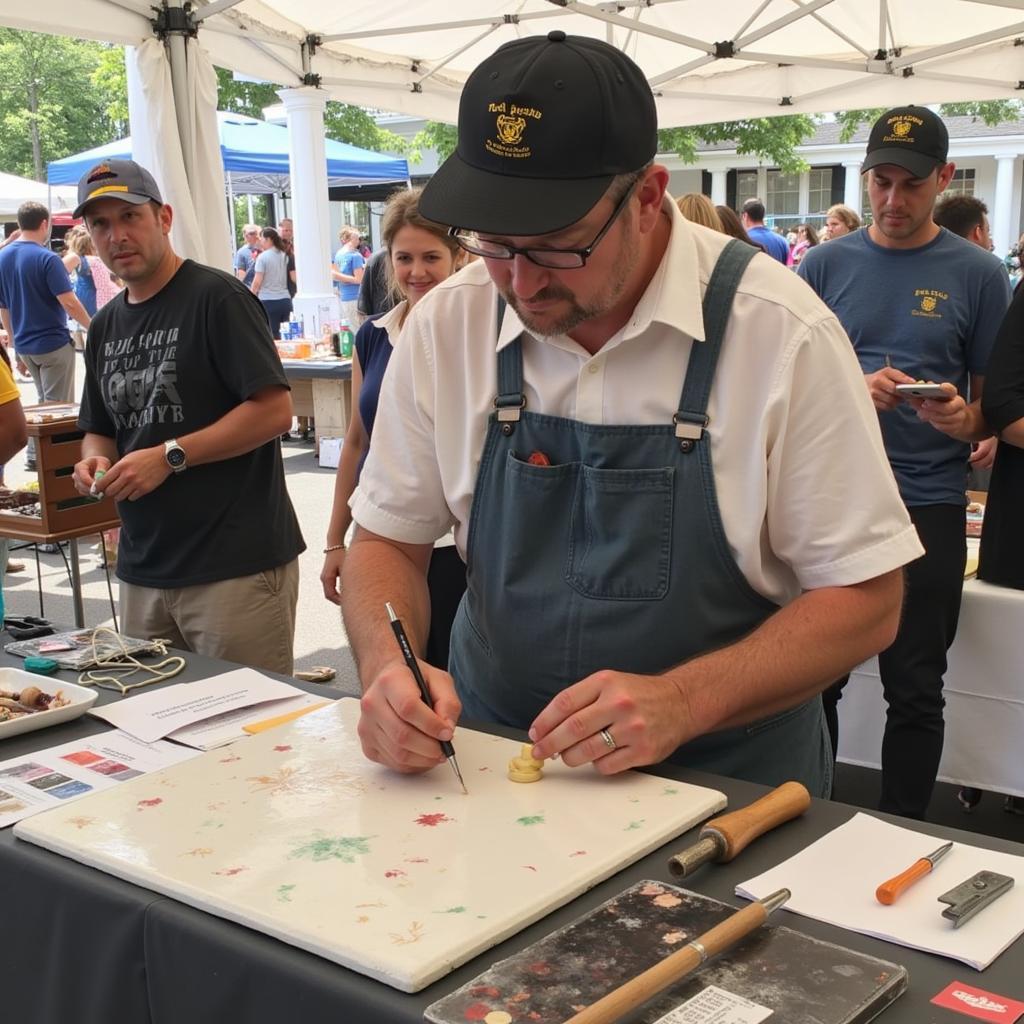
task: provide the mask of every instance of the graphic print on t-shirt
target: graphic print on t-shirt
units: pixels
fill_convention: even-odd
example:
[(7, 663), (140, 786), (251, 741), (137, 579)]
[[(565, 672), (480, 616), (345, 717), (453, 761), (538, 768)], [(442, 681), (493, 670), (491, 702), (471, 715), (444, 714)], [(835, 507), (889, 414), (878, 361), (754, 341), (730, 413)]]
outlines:
[(177, 356), (179, 328), (159, 329), (103, 343), (99, 371), (105, 403), (118, 429), (133, 429), (143, 426), (166, 423), (181, 424), (184, 419), (183, 402), (178, 389)]

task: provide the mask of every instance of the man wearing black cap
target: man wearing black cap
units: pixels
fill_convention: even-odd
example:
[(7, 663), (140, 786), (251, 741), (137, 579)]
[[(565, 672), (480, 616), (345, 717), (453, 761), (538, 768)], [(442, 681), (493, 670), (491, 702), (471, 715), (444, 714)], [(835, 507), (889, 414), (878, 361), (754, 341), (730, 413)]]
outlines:
[[(984, 368), (1011, 295), (1007, 278), (999, 259), (935, 224), (932, 213), (936, 198), (948, 185), (956, 168), (947, 160), (948, 134), (942, 119), (926, 107), (912, 106), (890, 110), (873, 125), (862, 170), (867, 176), (873, 222), (868, 228), (811, 250), (797, 271), (837, 315), (852, 342), (880, 423), (888, 459), (927, 554), (908, 567), (906, 597), (897, 641), (878, 658), (888, 713), (882, 748), (882, 810), (918, 818), (925, 815), (937, 773), (943, 742), (942, 678), (957, 625), (966, 555), (965, 492), (971, 444), (990, 436), (980, 410)], [(904, 397), (896, 388), (919, 380), (941, 383), (945, 393), (939, 400)], [(835, 709), (845, 679), (825, 695), (834, 746), (838, 725)]]
[(79, 426), (86, 432), (73, 478), (79, 492), (115, 498), (122, 523), (117, 570), (121, 583), (122, 628), (129, 636), (166, 638), (176, 647), (284, 673), (291, 673), (299, 555), (304, 546), (285, 486), (278, 439), (293, 419), (288, 388), (260, 301), (234, 276), (178, 257), (168, 240), (173, 216), (150, 173), (133, 161), (111, 160), (94, 166), (80, 181), (76, 217), (83, 216), (99, 257), (127, 286), (92, 319)]
[[(422, 771), (435, 765), (459, 715), (528, 728), (536, 754), (610, 773), (667, 759), (768, 783), (799, 777), (818, 794), (827, 791), (831, 771), (818, 693), (837, 664), (849, 666), (892, 640), (901, 594), (899, 567), (920, 551), (887, 469), (873, 413), (838, 321), (783, 266), (719, 233), (686, 222), (665, 192), (668, 171), (655, 163), (656, 115), (652, 93), (638, 66), (605, 42), (553, 33), (504, 45), (470, 75), (460, 101), (458, 149), (426, 186), (419, 212), (453, 228), (462, 247), (482, 258), (429, 293), (408, 318), (381, 393), (382, 417), (352, 505), (358, 530), (344, 569), (343, 610), (365, 690), (360, 731), (365, 754), (398, 770)], [(424, 665), (435, 708), (422, 703), (382, 609), (390, 600), (420, 645), (428, 630), (425, 573), (432, 542), (452, 526), (468, 568), (468, 587), (452, 632), (449, 672)], [(835, 509), (860, 505), (838, 526)]]

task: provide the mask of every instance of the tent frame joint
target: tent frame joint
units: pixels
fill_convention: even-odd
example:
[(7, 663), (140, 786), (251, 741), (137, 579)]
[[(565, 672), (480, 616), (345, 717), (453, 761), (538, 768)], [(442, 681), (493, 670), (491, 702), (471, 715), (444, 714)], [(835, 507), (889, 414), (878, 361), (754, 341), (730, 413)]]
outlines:
[(735, 57), (736, 53), (735, 41), (731, 40), (714, 43), (714, 47), (712, 55), (716, 59), (731, 59)]
[(187, 2), (182, 6), (169, 6), (165, 0), (159, 8), (155, 8), (156, 16), (151, 22), (155, 35), (161, 42), (166, 43), (171, 36), (178, 35), (188, 38), (196, 38), (198, 34), (198, 23), (194, 16), (192, 4)]

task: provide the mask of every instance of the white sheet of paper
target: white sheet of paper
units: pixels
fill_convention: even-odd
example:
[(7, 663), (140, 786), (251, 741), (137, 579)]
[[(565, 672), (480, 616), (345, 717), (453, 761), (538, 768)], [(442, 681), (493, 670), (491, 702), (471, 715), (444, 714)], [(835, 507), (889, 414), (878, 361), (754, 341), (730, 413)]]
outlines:
[[(979, 970), (984, 969), (1024, 931), (1024, 857), (957, 843), (929, 874), (912, 885), (890, 906), (881, 905), (874, 896), (878, 886), (944, 844), (941, 839), (861, 813), (776, 867), (735, 887), (738, 895), (757, 900), (784, 886), (793, 894), (783, 909), (847, 929), (959, 960)], [(940, 912), (948, 907), (937, 898), (982, 870), (990, 870), (1013, 877), (1017, 884), (957, 930)]]
[(214, 749), (250, 735), (243, 730), (244, 725), (323, 703), (325, 697), (299, 690), (296, 696), (265, 702), (252, 706), (246, 706), (176, 730), (168, 735), (166, 739), (205, 751)]
[(176, 685), (125, 699), (119, 702), (93, 708), (92, 713), (145, 742), (161, 739), (181, 728), (236, 709), (301, 694), (298, 688), (271, 678), (253, 669), (242, 668), (205, 679)]
[(102, 791), (134, 778), (198, 756), (198, 751), (189, 750), (162, 740), (147, 745), (121, 730), (112, 730), (101, 734), (0, 762), (0, 828), (4, 828), (30, 815), (59, 806), (94, 792)]

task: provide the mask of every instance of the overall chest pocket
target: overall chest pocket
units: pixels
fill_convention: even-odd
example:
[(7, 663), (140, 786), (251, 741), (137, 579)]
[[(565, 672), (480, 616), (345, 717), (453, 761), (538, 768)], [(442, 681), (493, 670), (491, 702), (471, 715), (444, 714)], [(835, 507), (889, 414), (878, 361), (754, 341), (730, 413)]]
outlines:
[(656, 600), (665, 597), (669, 586), (672, 538), (675, 469), (600, 469), (584, 466), (578, 478), (572, 510), (566, 580), (578, 593), (588, 597), (618, 600)]

